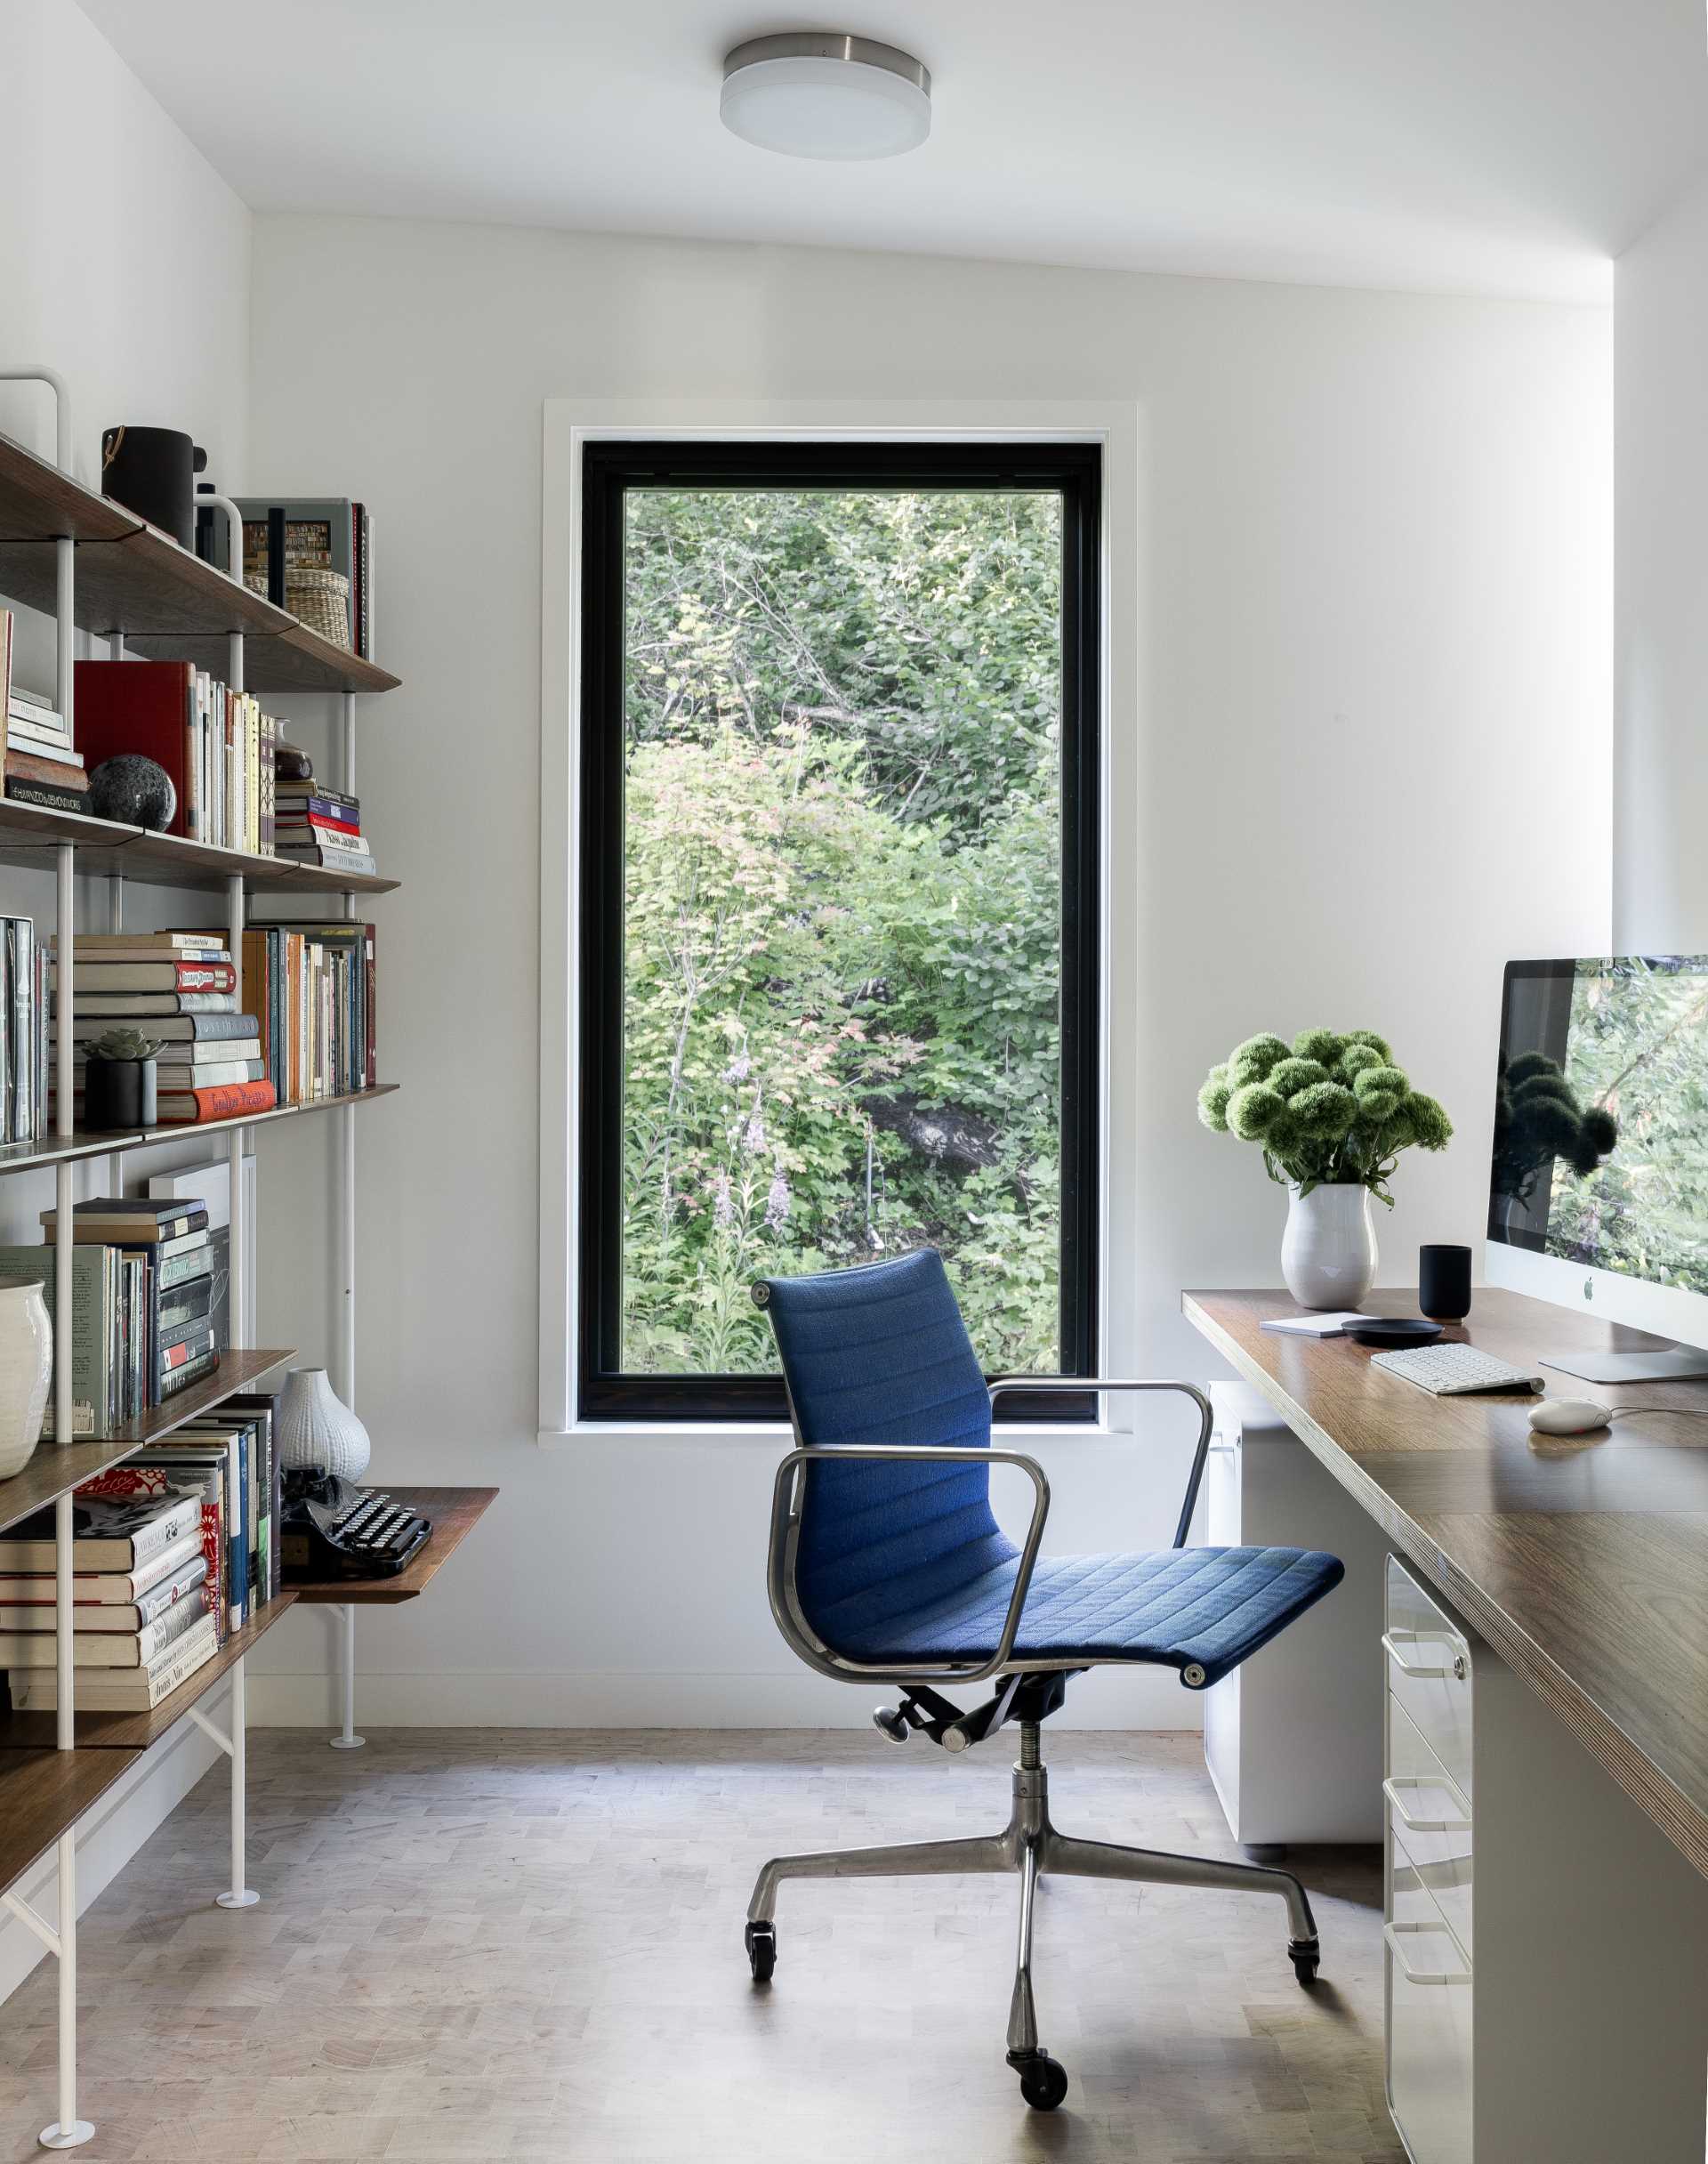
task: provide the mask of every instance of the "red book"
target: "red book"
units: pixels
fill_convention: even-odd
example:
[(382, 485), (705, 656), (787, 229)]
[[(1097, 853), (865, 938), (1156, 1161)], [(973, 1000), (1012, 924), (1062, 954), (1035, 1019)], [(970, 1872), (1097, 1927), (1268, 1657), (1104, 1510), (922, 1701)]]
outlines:
[(160, 1092), (157, 1102), (157, 1115), (161, 1124), (195, 1124), (254, 1114), (272, 1110), (277, 1101), (273, 1083), (265, 1079), (245, 1083), (234, 1083), (181, 1092)]
[(173, 779), (177, 803), (166, 831), (181, 836), (187, 835), (186, 816), (191, 798), (187, 771), (188, 750), (194, 712), (194, 667), (183, 661), (79, 661), (75, 673), (75, 725), (77, 744), (91, 773), (107, 758), (126, 753), (141, 754), (158, 763)]
[(310, 811), (307, 815), (307, 824), (312, 829), (318, 829), (339, 835), (359, 838), (361, 831), (359, 821), (336, 820)]

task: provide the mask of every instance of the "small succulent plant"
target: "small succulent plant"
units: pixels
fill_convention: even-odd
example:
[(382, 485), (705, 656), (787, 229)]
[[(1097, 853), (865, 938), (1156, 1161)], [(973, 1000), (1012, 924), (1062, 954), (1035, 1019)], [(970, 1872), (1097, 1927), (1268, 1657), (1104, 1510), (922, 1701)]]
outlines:
[(139, 1062), (153, 1058), (161, 1049), (161, 1041), (149, 1038), (137, 1030), (114, 1028), (87, 1043), (85, 1047), (86, 1057), (114, 1062)]
[(1211, 1071), (1198, 1095), (1199, 1118), (1207, 1127), (1261, 1144), (1269, 1177), (1307, 1193), (1324, 1183), (1361, 1183), (1391, 1205), (1387, 1182), (1399, 1152), (1411, 1146), (1439, 1151), (1452, 1136), (1451, 1123), (1437, 1101), (1414, 1090), (1406, 1073), (1394, 1064), (1388, 1043), (1374, 1031), (1301, 1030), (1291, 1044), (1269, 1033), (1252, 1038)]

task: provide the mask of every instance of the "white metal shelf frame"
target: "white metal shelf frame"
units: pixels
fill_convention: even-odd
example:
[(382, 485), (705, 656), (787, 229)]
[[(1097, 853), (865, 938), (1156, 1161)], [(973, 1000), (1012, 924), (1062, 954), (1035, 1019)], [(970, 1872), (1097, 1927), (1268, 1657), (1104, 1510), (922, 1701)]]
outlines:
[[(94, 2126), (77, 2115), (77, 1843), (74, 1825), (56, 1843), (57, 1919), (52, 1926), (14, 1892), (0, 1892), (0, 1906), (28, 1926), (58, 1961), (58, 2116), (37, 2137), (47, 2150), (74, 2149), (93, 2138)], [(198, 1705), (188, 1716), (230, 1760), (230, 1887), (215, 1898), (222, 1908), (245, 1909), (261, 1899), (246, 1884), (246, 1658), (230, 1665), (228, 1726), (222, 1731)], [(60, 995), (56, 1001), (55, 1135), (63, 1142), (74, 1132), (72, 1002), (65, 997), (76, 933), (76, 844), (56, 844), (56, 933)], [(68, 1493), (55, 1505), (56, 1747), (63, 1752), (76, 1748), (73, 1579), (73, 1501)], [(55, 538), (55, 700), (75, 740), (75, 541), (64, 536)], [(230, 1255), (230, 1304), (231, 1344), (244, 1346), (247, 1280), (243, 1163), (250, 1129), (242, 1124), (229, 1130)], [(355, 1140), (352, 1106), (344, 1114), (342, 1255), (344, 1281), (344, 1371), (347, 1397), (354, 1392)], [(55, 1313), (60, 1323), (72, 1313), (73, 1165), (68, 1158), (56, 1166)], [(72, 432), (68, 389), (57, 371), (37, 366), (0, 368), (0, 381), (44, 382), (55, 395), (57, 465), (72, 477)], [(68, 1441), (73, 1433), (72, 1331), (60, 1326), (53, 1333), (55, 1436)], [(246, 890), (240, 874), (227, 880), (228, 931), (241, 1008)], [(242, 568), (241, 517), (230, 498), (214, 497), (228, 521), (228, 563)], [(235, 691), (245, 688), (243, 634), (228, 636), (227, 680)], [(346, 1627), (345, 1736), (350, 1737), (353, 1675), (353, 1609)], [(354, 694), (343, 694), (345, 776), (354, 771)], [(123, 929), (123, 876), (114, 872), (108, 882), (109, 928)], [(115, 628), (109, 648), (113, 659), (125, 659), (124, 628)], [(345, 897), (345, 915), (353, 915), (353, 898)]]

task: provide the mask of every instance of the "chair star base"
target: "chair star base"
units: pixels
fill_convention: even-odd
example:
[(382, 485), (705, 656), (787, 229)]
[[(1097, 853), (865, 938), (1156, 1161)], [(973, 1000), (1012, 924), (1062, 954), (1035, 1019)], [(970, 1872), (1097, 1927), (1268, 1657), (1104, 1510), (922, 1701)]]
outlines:
[(1289, 1923), (1288, 1954), (1299, 1981), (1308, 1985), (1317, 1973), (1319, 1943), (1309, 1899), (1298, 1877), (1279, 1869), (1184, 1856), (1080, 1838), (1058, 1832), (1049, 1818), (1047, 1772), (1042, 1762), (1037, 1723), (1021, 1724), (1021, 1757), (1014, 1767), (1011, 1811), (1008, 1827), (997, 1835), (774, 1857), (760, 1872), (748, 1911), (746, 1943), (756, 1982), (769, 1981), (776, 1960), (775, 1907), (777, 1887), (784, 1879), (1015, 1872), (1020, 1877), (1020, 1907), (1016, 1973), (1007, 2035), (1007, 2062), (1019, 2076), (1025, 2101), (1039, 2110), (1053, 2110), (1065, 2097), (1068, 2077), (1039, 2045), (1030, 1974), (1034, 1894), (1041, 1874), (1277, 1894), (1286, 1902)]

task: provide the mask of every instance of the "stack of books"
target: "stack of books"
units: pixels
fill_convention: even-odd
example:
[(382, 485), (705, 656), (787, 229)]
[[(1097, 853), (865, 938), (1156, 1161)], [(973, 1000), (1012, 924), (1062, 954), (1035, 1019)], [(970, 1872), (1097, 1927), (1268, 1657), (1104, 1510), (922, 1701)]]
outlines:
[(279, 1103), (300, 1103), (372, 1087), (377, 1080), (375, 928), (372, 925), (330, 921), (253, 926), (245, 933), (243, 957), (245, 992), (258, 1015), (262, 1068)]
[(371, 875), (375, 869), (370, 845), (361, 833), (359, 800), (314, 779), (279, 779), (276, 783), (276, 854), (325, 868)]
[(172, 777), (178, 801), (167, 831), (212, 845), (263, 854), (272, 854), (274, 765), (278, 725), (249, 694), (238, 692), (185, 661), (91, 661), (76, 663), (77, 723), (85, 755), (95, 764), (119, 753), (137, 753), (155, 760)]
[[(165, 932), (133, 934), (77, 934), (72, 972), (72, 1033), (77, 1050), (73, 1088), (81, 1099), (85, 1062), (82, 1046), (116, 1027), (131, 1027), (162, 1044), (157, 1058), (157, 1116), (162, 1125), (190, 1125), (270, 1110), (278, 1100), (264, 1062), (257, 1014), (237, 1012), (235, 963), (218, 932)], [(57, 1043), (50, 1047), (50, 1067), (57, 1085)], [(55, 974), (55, 1001), (61, 995)]]
[[(174, 1199), (93, 1198), (74, 1208), (72, 1375), (75, 1433), (104, 1434), (214, 1371), (220, 1355), (214, 1324), (216, 1258), (204, 1207)], [(0, 1248), (0, 1284), (40, 1280), (51, 1319), (54, 1313), (56, 1211), (42, 1212), (45, 1245)], [(53, 1426), (54, 1405), (50, 1396), (46, 1430)]]
[(13, 683), (12, 676), (12, 619), (11, 611), (0, 608), (0, 694), (4, 697), (6, 721), (4, 764), (5, 794), (9, 799), (74, 812), (86, 812), (88, 781), (82, 757), (74, 748), (65, 719), (46, 697)]
[[(149, 1710), (214, 1657), (222, 1641), (220, 1620), (208, 1593), (201, 1496), (161, 1483), (119, 1498), (77, 1491), (73, 1564), (75, 1698), (79, 1708), (93, 1711)], [(53, 1709), (57, 1705), (54, 1519), (49, 1509), (0, 1535), (0, 1665), (7, 1668), (12, 1705), (23, 1709)]]

